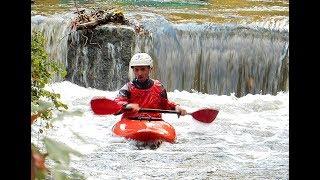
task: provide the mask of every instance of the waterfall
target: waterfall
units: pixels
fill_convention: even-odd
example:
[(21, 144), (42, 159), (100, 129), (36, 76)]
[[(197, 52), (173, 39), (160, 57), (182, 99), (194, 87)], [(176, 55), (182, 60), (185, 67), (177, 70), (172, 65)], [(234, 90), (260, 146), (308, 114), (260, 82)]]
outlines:
[(172, 24), (168, 22), (163, 18), (154, 16), (152, 20), (146, 20), (141, 23), (151, 32), (149, 36), (138, 36), (136, 43), (136, 47), (135, 52), (146, 52), (150, 54), (156, 62), (156, 70), (154, 77), (160, 79), (167, 87), (169, 91), (176, 89), (189, 91), (193, 90), (211, 94), (225, 94), (236, 93), (237, 96), (242, 96), (249, 93), (275, 94), (280, 91), (288, 91), (288, 50), (289, 36), (287, 31), (281, 31), (273, 29), (267, 29), (259, 27), (252, 27), (236, 25), (230, 25), (198, 24), (193, 23), (183, 24)]
[[(68, 47), (67, 42), (69, 34), (71, 34), (70, 22), (75, 15), (72, 13), (68, 13), (66, 14), (57, 14), (49, 17), (38, 15), (32, 16), (31, 21), (31, 32), (34, 30), (39, 31), (43, 34), (46, 40), (46, 46), (45, 48), (49, 55), (49, 59), (57, 62), (65, 68), (68, 66), (67, 61), (67, 55)], [(53, 80), (54, 82), (64, 80), (58, 75), (56, 75)]]
[(132, 27), (109, 25), (100, 26), (93, 30), (78, 31), (70, 33), (69, 27), (71, 16), (32, 18), (32, 28), (40, 29), (48, 39), (47, 49), (51, 57), (63, 63), (66, 67), (68, 73), (66, 79), (79, 85), (106, 90), (118, 90), (128, 79), (128, 66), (131, 56), (137, 52), (148, 52), (154, 60), (154, 70), (151, 77), (161, 80), (168, 91), (178, 90), (195, 91), (218, 95), (234, 93), (239, 97), (249, 93), (274, 94), (280, 91), (287, 91), (289, 83), (289, 36), (288, 29), (284, 28), (278, 29), (261, 27), (252, 25), (244, 25), (226, 24), (222, 25), (206, 23), (198, 24), (194, 23), (174, 24), (168, 21), (164, 17), (151, 13), (142, 13), (136, 14), (132, 13), (125, 16), (130, 20), (138, 22), (146, 33), (136, 33)]

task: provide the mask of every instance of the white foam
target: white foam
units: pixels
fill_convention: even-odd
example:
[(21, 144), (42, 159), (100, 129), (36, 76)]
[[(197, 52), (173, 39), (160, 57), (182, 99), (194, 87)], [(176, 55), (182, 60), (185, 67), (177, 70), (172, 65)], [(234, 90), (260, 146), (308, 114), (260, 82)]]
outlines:
[[(145, 149), (141, 150), (133, 147), (132, 143), (112, 135), (111, 128), (121, 116), (96, 116), (90, 111), (89, 102), (93, 96), (103, 96), (114, 99), (118, 91), (105, 91), (81, 87), (67, 81), (52, 84), (46, 88), (61, 94), (61, 99), (68, 104), (70, 109), (79, 109), (83, 111), (82, 115), (66, 117), (59, 121), (54, 122), (54, 127), (47, 133), (49, 137), (56, 139), (80, 151), (86, 156), (79, 159), (72, 159), (72, 167), (77, 169), (91, 179), (106, 179), (114, 177), (121, 177), (125, 179), (134, 179), (138, 177), (149, 179), (157, 177), (182, 179), (189, 177), (203, 179), (211, 177), (224, 177), (249, 179), (253, 177), (259, 177), (263, 179), (288, 179), (288, 169), (289, 135), (288, 131), (289, 119), (289, 92), (281, 92), (276, 95), (255, 95), (249, 94), (243, 97), (238, 98), (233, 95), (224, 95), (220, 96), (193, 92), (180, 91), (168, 92), (168, 98), (180, 104), (190, 112), (203, 107), (210, 107), (219, 109), (219, 114), (212, 124), (204, 124), (195, 120), (190, 116), (183, 116), (178, 119), (176, 115), (164, 113), (163, 118), (175, 127), (177, 136), (176, 144), (164, 143), (156, 150)], [(83, 141), (77, 137), (74, 133), (82, 137)]]

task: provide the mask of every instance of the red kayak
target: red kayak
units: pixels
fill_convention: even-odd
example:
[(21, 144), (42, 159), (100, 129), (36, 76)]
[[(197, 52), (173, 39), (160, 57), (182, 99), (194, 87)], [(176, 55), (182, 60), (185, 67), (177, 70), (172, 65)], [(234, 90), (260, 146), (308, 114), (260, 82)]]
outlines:
[(130, 139), (143, 142), (158, 141), (166, 141), (172, 143), (176, 140), (176, 135), (174, 127), (168, 123), (160, 119), (161, 120), (134, 120), (123, 118), (125, 119), (122, 119), (113, 126), (112, 130), (115, 135), (126, 138), (126, 139)]

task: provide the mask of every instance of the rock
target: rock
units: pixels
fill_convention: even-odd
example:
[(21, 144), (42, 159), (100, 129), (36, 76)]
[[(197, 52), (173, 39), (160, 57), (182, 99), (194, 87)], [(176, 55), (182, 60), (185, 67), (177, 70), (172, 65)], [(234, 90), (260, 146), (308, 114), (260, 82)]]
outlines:
[(70, 35), (68, 39), (68, 55), (67, 59), (68, 63), (66, 79), (81, 86), (88, 87), (97, 88), (97, 89), (113, 91), (122, 87), (128, 80), (128, 70), (129, 62), (133, 53), (135, 38), (135, 32), (133, 28), (128, 26), (122, 25), (117, 26), (108, 24), (108, 25), (99, 26), (94, 29), (77, 30), (75, 35)]

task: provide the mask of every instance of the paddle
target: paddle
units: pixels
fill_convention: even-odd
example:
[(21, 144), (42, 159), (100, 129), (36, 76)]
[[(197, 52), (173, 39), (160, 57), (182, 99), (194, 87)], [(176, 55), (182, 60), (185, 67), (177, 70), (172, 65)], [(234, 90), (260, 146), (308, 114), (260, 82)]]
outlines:
[[(122, 109), (122, 106), (118, 105), (114, 100), (111, 100), (103, 97), (101, 98), (95, 98), (91, 100), (90, 105), (91, 103), (91, 108), (95, 114), (99, 115), (103, 115), (114, 114), (118, 112)], [(191, 113), (187, 114), (190, 115), (195, 119), (201, 122), (206, 123), (211, 123), (216, 117), (219, 111), (211, 108), (204, 108)], [(147, 108), (142, 108), (138, 111), (141, 112), (151, 112), (168, 113), (172, 113), (180, 115), (179, 113), (174, 110), (151, 109)]]

